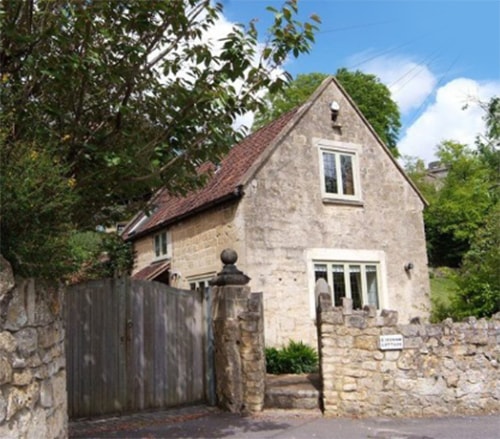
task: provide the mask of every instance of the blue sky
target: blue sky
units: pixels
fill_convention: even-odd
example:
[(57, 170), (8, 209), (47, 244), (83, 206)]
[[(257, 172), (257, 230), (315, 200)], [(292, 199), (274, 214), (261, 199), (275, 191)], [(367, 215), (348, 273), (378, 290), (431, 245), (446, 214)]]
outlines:
[[(399, 148), (403, 154), (422, 158), (427, 162), (434, 160), (435, 145), (446, 139), (472, 144), (476, 135), (484, 131), (483, 113), (477, 101), (487, 101), (492, 95), (500, 95), (500, 2), (496, 0), (415, 1), (407, 0), (380, 1), (376, 0), (299, 0), (300, 19), (304, 19), (314, 13), (320, 16), (322, 21), (311, 53), (289, 61), (284, 68), (293, 75), (313, 72), (334, 73), (340, 66), (377, 75), (390, 89), (394, 100), (399, 103), (403, 126), (400, 136)], [(258, 25), (263, 32), (272, 19), (266, 7), (270, 5), (279, 8), (281, 1), (267, 0), (224, 0), (224, 14), (226, 21), (246, 23), (253, 18), (258, 19)]]

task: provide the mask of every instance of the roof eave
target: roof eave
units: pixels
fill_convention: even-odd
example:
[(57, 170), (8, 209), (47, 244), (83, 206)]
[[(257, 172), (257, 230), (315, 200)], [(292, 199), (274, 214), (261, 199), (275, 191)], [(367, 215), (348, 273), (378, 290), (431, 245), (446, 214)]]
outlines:
[(243, 187), (238, 184), (233, 191), (218, 198), (210, 201), (184, 213), (173, 217), (159, 223), (151, 227), (128, 236), (125, 239), (126, 242), (130, 242), (157, 232), (167, 227), (180, 221), (203, 212), (223, 203), (240, 199), (244, 194)]

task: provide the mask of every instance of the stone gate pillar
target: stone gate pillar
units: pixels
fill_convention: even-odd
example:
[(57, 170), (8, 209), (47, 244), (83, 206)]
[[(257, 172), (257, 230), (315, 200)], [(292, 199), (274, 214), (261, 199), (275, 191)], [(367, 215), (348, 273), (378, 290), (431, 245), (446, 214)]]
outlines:
[(251, 293), (247, 284), (250, 278), (236, 268), (237, 255), (234, 250), (226, 249), (221, 254), (221, 259), (224, 265), (223, 270), (211, 281), (213, 296), (212, 319), (213, 323), (216, 389), (218, 404), (222, 409), (238, 413), (262, 411), (264, 405), (265, 383), (265, 367), (262, 293)]

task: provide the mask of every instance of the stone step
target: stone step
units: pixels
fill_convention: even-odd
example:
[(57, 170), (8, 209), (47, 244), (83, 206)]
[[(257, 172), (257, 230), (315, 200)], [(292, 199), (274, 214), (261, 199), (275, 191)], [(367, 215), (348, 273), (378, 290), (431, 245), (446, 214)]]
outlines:
[(319, 410), (320, 406), (319, 376), (316, 374), (308, 374), (306, 375), (267, 375), (266, 379), (265, 408), (288, 409)]

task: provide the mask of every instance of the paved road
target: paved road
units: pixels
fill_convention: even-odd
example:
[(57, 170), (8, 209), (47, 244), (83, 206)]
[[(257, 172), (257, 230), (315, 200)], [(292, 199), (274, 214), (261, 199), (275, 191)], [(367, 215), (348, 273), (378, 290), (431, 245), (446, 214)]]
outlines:
[(251, 439), (428, 439), (500, 439), (500, 414), (474, 417), (458, 417), (391, 419), (384, 418), (370, 419), (324, 418), (320, 414), (292, 411), (267, 411), (259, 415), (244, 417), (201, 406), (88, 422), (70, 423), (70, 438), (134, 438), (149, 439), (162, 438), (191, 439), (226, 438)]

